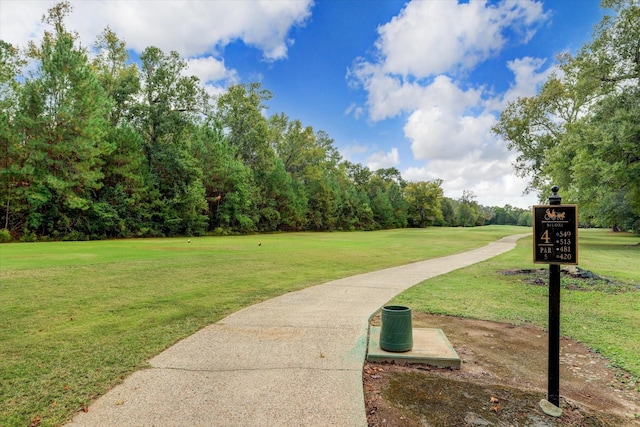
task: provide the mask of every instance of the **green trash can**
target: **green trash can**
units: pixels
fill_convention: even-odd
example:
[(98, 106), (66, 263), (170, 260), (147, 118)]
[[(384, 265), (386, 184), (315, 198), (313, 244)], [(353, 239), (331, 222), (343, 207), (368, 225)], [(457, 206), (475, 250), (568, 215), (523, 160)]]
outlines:
[(413, 346), (412, 327), (411, 308), (404, 306), (383, 306), (381, 313), (381, 326), (379, 343), (382, 350), (393, 352), (405, 352), (411, 350)]

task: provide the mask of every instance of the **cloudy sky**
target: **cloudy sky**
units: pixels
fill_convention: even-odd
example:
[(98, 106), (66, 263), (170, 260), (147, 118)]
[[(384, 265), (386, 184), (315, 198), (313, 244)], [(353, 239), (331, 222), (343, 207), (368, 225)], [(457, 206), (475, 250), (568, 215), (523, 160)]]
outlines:
[[(489, 131), (507, 102), (521, 96), (532, 96), (551, 70), (557, 53), (574, 52), (591, 39), (593, 27), (603, 15), (597, 0), (401, 0), (72, 0), (73, 11), (67, 22), (68, 29), (77, 31), (84, 46), (91, 46), (107, 25), (126, 43), (134, 57), (148, 46), (177, 51), (189, 62), (190, 73), (198, 76), (211, 93), (221, 93), (229, 84), (259, 82), (274, 94), (265, 115), (283, 113), (331, 136), (345, 159), (375, 168), (397, 167), (405, 179), (412, 181), (442, 179), (446, 197), (459, 198), (464, 190), (471, 190), (480, 204), (488, 206), (510, 205), (525, 208), (537, 202), (536, 195), (522, 196), (526, 184), (514, 175), (512, 164), (515, 155)], [(0, 38), (23, 48), (30, 39), (40, 40), (44, 28), (40, 18), (56, 1), (34, 0), (0, 0)]]

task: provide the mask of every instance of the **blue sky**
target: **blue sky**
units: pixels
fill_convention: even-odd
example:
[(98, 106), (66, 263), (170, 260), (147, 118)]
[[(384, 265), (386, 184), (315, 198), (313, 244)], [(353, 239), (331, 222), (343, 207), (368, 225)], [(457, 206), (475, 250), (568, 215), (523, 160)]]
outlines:
[[(533, 96), (552, 70), (556, 54), (575, 51), (592, 37), (593, 27), (604, 15), (597, 0), (530, 0), (477, 1), (433, 0), (406, 1), (384, 0), (161, 0), (131, 0), (127, 1), (71, 0), (74, 10), (67, 22), (69, 28), (77, 31), (87, 47), (105, 27), (110, 26), (135, 54), (152, 44), (166, 51), (177, 50), (190, 64), (189, 72), (198, 76), (211, 94), (222, 93), (229, 84), (258, 81), (275, 95), (264, 114), (282, 113), (329, 134), (345, 159), (366, 165), (372, 169), (396, 167), (405, 179), (413, 181), (442, 179), (446, 197), (459, 198), (464, 190), (472, 191), (481, 205), (527, 207), (537, 202), (536, 195), (521, 195), (527, 183), (515, 176), (512, 166), (515, 154), (489, 132), (506, 103), (520, 96)], [(39, 18), (56, 2), (40, 0), (0, 0), (0, 38), (23, 48), (30, 39), (40, 40), (43, 28)]]

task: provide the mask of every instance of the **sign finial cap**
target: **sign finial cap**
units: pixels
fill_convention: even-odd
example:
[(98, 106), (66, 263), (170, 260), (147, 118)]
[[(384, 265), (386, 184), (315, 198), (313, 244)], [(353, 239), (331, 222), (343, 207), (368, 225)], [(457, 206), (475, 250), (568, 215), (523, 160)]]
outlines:
[(558, 195), (559, 188), (556, 184), (551, 188), (553, 195), (549, 197), (549, 204), (553, 205), (557, 205), (561, 204), (561, 196)]

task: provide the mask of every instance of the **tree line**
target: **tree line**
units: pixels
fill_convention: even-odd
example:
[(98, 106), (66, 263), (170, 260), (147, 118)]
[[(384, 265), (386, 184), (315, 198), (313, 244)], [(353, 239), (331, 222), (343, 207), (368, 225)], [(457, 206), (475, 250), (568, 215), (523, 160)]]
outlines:
[(531, 190), (547, 193), (552, 184), (559, 184), (564, 199), (578, 204), (581, 224), (640, 232), (640, 0), (603, 0), (601, 6), (614, 12), (605, 16), (595, 28), (593, 39), (584, 45), (575, 55), (561, 54), (557, 71), (549, 77), (537, 96), (520, 98), (506, 107), (493, 131), (508, 142), (509, 148), (518, 152), (516, 167), (518, 175), (529, 178)]
[(42, 21), (50, 26), (39, 43), (31, 43), (22, 51), (0, 39), (0, 240), (87, 239), (313, 230), (368, 230), (436, 225), (471, 226), (495, 223), (530, 225), (530, 213), (510, 207), (492, 209), (479, 206), (468, 191), (459, 201), (443, 197), (442, 181), (406, 182), (396, 168), (375, 170), (342, 159), (330, 136), (282, 113), (266, 117), (262, 114), (273, 94), (258, 83), (235, 85), (216, 98), (208, 95), (196, 77), (186, 75), (186, 62), (175, 52), (167, 53), (156, 47), (146, 47), (135, 64), (130, 61), (125, 42), (108, 28), (101, 33), (90, 51), (82, 47), (77, 35), (65, 28), (65, 18), (72, 11), (69, 2), (62, 2), (50, 9)]

